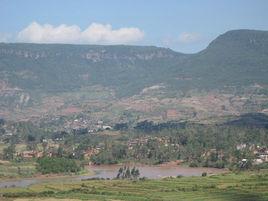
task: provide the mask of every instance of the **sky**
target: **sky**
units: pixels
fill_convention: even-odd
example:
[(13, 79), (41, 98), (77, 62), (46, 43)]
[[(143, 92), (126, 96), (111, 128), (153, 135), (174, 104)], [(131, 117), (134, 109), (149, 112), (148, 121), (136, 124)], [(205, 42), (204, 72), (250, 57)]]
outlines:
[(177, 51), (187, 53), (194, 53), (203, 49), (214, 39), (219, 35), (234, 29), (247, 29), (268, 30), (268, 0), (171, 0), (0, 0), (0, 42), (22, 42), (45, 43), (95, 44), (119, 44), (142, 45), (151, 45), (170, 48)]

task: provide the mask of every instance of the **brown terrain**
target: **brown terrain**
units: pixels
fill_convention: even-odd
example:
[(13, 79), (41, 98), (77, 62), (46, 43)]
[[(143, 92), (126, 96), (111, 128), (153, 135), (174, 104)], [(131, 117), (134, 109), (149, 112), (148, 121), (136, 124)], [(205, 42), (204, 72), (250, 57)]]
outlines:
[(115, 98), (115, 94), (111, 89), (98, 86), (72, 93), (45, 94), (37, 98), (18, 88), (9, 86), (6, 82), (2, 81), (0, 84), (1, 103), (0, 108), (0, 117), (12, 120), (32, 120), (50, 116), (71, 116), (82, 113), (89, 114), (97, 119), (106, 118), (113, 122), (122, 120), (124, 111), (131, 113), (139, 119), (137, 120), (150, 119), (155, 121), (178, 120), (188, 119), (195, 121), (205, 120), (211, 118), (232, 115), (237, 115), (248, 112), (264, 112), (268, 109), (260, 106), (268, 101), (268, 97), (263, 95), (258, 95), (253, 93), (249, 93), (242, 95), (236, 95), (229, 93), (215, 91), (205, 92), (190, 92), (183, 96), (179, 95), (174, 92), (175, 96), (173, 98), (166, 95), (165, 87), (161, 85), (154, 86), (143, 89), (140, 94), (130, 97), (119, 99)]

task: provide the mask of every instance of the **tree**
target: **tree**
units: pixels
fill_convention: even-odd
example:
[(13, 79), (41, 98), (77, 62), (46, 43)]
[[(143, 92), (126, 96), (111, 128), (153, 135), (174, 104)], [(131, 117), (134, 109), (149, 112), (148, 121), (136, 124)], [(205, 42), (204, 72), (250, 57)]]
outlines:
[(67, 173), (65, 172), (71, 173), (69, 172), (75, 173), (79, 171), (80, 171), (80, 167), (76, 162), (75, 160), (71, 159), (64, 158), (50, 157), (46, 157), (42, 158), (39, 158), (37, 161), (37, 170), (41, 172), (42, 174), (57, 173)]
[(118, 171), (117, 177), (115, 178), (120, 179), (122, 177), (123, 169), (121, 166), (120, 169)]
[(57, 150), (57, 156), (59, 157), (63, 157), (64, 151), (63, 147), (61, 146), (59, 146)]
[(130, 170), (130, 168), (125, 166), (123, 168), (121, 167), (118, 171), (117, 177), (115, 178), (120, 179), (137, 179), (140, 175), (139, 171), (138, 169), (134, 167)]
[(119, 130), (123, 131), (124, 129), (124, 131), (128, 129), (129, 128), (128, 123), (117, 123), (116, 125), (115, 123), (114, 130)]
[(131, 177), (134, 177), (132, 178), (137, 179), (140, 175), (139, 169), (138, 169), (134, 167), (133, 167), (131, 171)]
[(28, 150), (36, 150), (37, 148), (36, 138), (32, 135), (28, 135), (27, 138), (27, 146)]
[(47, 152), (48, 144), (48, 142), (46, 141), (42, 141), (42, 145), (43, 151), (45, 154)]
[(131, 178), (131, 175), (129, 167), (127, 167), (125, 177), (127, 178)]
[(96, 155), (94, 155), (91, 157), (91, 161), (95, 164), (97, 165), (104, 164), (115, 164), (119, 162), (114, 158), (114, 157), (110, 151), (106, 150), (105, 150), (103, 151), (102, 151)]
[(22, 175), (22, 172), (20, 167), (17, 167), (17, 169), (18, 175)]
[(15, 152), (15, 146), (16, 145), (12, 144), (10, 145), (6, 148), (4, 148), (3, 153), (3, 159), (6, 160), (13, 160)]

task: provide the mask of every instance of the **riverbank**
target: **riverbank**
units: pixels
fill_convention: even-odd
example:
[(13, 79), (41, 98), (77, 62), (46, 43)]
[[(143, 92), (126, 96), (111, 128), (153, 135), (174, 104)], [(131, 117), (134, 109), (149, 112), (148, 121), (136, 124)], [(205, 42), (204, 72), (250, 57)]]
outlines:
[(86, 175), (94, 175), (95, 173), (95, 172), (88, 168), (86, 168), (82, 170), (77, 173), (65, 173), (49, 174), (45, 174), (37, 173), (36, 170), (33, 174), (27, 175), (12, 174), (12, 176), (11, 176), (8, 174), (12, 167), (11, 168), (7, 168), (5, 169), (6, 173), (5, 175), (1, 175), (0, 178), (1, 179), (0, 184), (1, 182), (10, 181), (16, 181), (26, 179), (59, 179), (64, 178), (75, 177), (79, 175), (81, 176)]
[(140, 173), (140, 177), (145, 177), (151, 179), (160, 179), (166, 177), (187, 176), (201, 176), (203, 172), (209, 174), (207, 175), (218, 174), (226, 173), (229, 171), (226, 169), (211, 168), (201, 167), (192, 167), (177, 165), (177, 162), (170, 162), (168, 163), (156, 165), (146, 165), (138, 163), (117, 164), (109, 165), (90, 165), (88, 168), (98, 173), (99, 174), (95, 175), (101, 178), (107, 178), (111, 179), (116, 177), (117, 174), (120, 167), (126, 166), (131, 168), (134, 167), (138, 169)]
[(223, 169), (209, 168), (194, 168), (177, 165), (177, 163), (170, 163), (159, 165), (148, 165), (133, 163), (129, 163), (127, 164), (103, 165), (90, 165), (84, 168), (84, 172), (80, 172), (80, 174), (73, 174), (69, 175), (63, 174), (51, 174), (45, 175), (37, 174), (33, 177), (28, 178), (12, 179), (7, 179), (0, 181), (0, 188), (19, 187), (27, 187), (34, 184), (40, 183), (63, 182), (78, 181), (96, 178), (112, 179), (115, 178), (118, 172), (119, 168), (125, 166), (134, 167), (138, 168), (140, 173), (140, 177), (145, 177), (149, 179), (159, 179), (167, 177), (188, 176), (201, 176), (204, 171), (207, 175), (220, 174), (228, 172), (228, 171)]

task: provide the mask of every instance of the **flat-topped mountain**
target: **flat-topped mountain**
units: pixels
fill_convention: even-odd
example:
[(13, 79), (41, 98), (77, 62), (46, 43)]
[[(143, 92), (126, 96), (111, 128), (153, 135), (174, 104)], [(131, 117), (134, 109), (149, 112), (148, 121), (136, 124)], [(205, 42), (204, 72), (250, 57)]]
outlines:
[(174, 64), (184, 56), (169, 49), (153, 47), (123, 46), (124, 45), (112, 46), (80, 45), (44, 44), (6, 44), (2, 43), (0, 46), (0, 65), (1, 79), (7, 82), (13, 86), (28, 90), (57, 91), (67, 91), (90, 85), (103, 85), (116, 89), (119, 95), (125, 95), (137, 93), (147, 85), (150, 85), (155, 82), (162, 82), (170, 77), (168, 68), (173, 67)]
[(163, 83), (168, 86), (175, 87), (182, 89), (195, 88), (217, 88), (226, 85), (233, 85), (237, 86), (256, 83), (267, 84), (268, 80), (268, 31), (241, 30), (230, 31), (220, 36), (210, 43), (206, 49), (196, 54), (183, 54), (175, 52), (169, 49), (154, 47), (117, 45), (113, 46), (83, 45), (45, 44), (21, 44), (17, 43), (11, 44), (0, 43), (0, 79), (6, 82), (12, 86), (27, 90), (62, 91), (71, 90), (89, 85), (99, 85), (108, 86), (115, 89), (119, 96), (125, 96), (132, 95), (139, 92), (144, 88), (159, 83)]
[[(203, 117), (238, 114), (245, 112), (256, 112), (267, 111), (268, 77), (268, 31), (244, 30), (233, 30), (221, 35), (211, 42), (206, 49), (194, 54), (185, 54), (176, 52), (170, 49), (150, 46), (138, 46), (116, 45), (109, 46), (97, 45), (38, 44), (15, 43), (9, 44), (0, 42), (0, 106), (2, 110), (0, 116), (19, 116), (9, 110), (11, 109), (21, 113), (21, 110), (15, 110), (25, 106), (30, 107), (36, 107), (35, 110), (24, 112), (22, 116), (34, 113), (46, 114), (50, 110), (52, 114), (60, 110), (60, 114), (65, 114), (65, 108), (69, 111), (91, 111), (95, 112), (102, 111), (101, 115), (108, 111), (109, 115), (117, 111), (119, 115), (125, 115), (124, 111), (132, 111), (138, 116), (145, 114), (149, 116), (157, 116), (156, 119), (169, 118), (192, 118), (199, 119)], [(97, 103), (93, 106), (87, 102), (94, 99)], [(73, 109), (74, 105), (80, 108)], [(251, 95), (256, 93), (258, 97)]]

